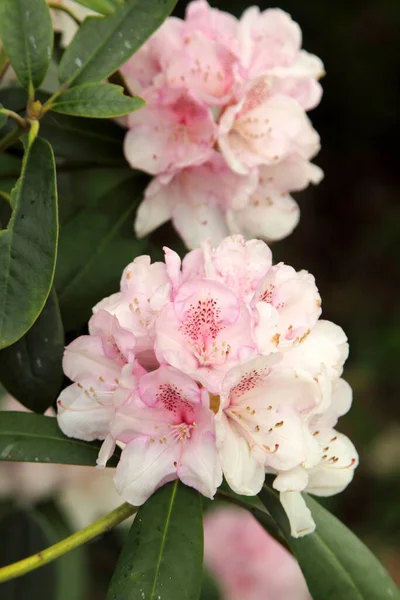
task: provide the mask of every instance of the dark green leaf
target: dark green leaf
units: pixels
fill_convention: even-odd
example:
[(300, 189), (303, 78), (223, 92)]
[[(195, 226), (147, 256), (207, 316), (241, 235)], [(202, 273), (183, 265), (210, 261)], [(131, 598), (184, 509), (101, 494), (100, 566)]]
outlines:
[(20, 178), (12, 194), (13, 213), (7, 229), (0, 232), (0, 349), (10, 345), (22, 337), (33, 324), (43, 308), (52, 285), (56, 260), (58, 232), (57, 200), (54, 157), (49, 142), (37, 137), (25, 154)]
[[(59, 429), (56, 418), (30, 413), (1, 411), (0, 416), (0, 460), (13, 461), (55, 463), (95, 466), (100, 446), (98, 443), (90, 443), (66, 437)], [(113, 457), (106, 465), (111, 467), (116, 466), (117, 459)]]
[(302, 570), (311, 594), (314, 600), (395, 600), (400, 598), (400, 592), (383, 567), (369, 550), (346, 526), (309, 496), (304, 495), (306, 502), (312, 513), (316, 526), (314, 533), (298, 539), (291, 537), (289, 522), (280, 502), (278, 493), (265, 484), (259, 496), (269, 512), (279, 526)]
[(98, 82), (108, 77), (130, 58), (130, 57), (162, 23), (172, 10), (177, 0), (128, 0), (109, 17), (88, 17), (81, 26), (70, 45), (66, 50), (60, 63), (59, 76), (61, 82), (76, 85), (81, 83)]
[[(69, 552), (56, 560), (55, 564), (57, 568), (57, 593), (54, 600), (85, 600), (87, 597), (87, 586), (89, 575), (89, 566), (87, 563), (87, 546), (83, 545)], [(54, 540), (52, 543), (56, 543), (71, 535), (73, 531), (60, 511), (55, 503), (51, 501), (47, 501), (37, 506), (36, 509), (46, 520), (51, 529)]]
[(59, 297), (62, 316), (66, 331), (76, 327), (87, 321), (91, 314), (91, 309), (101, 298), (118, 291), (120, 278), (124, 267), (137, 256), (146, 252), (147, 240), (136, 240), (133, 231), (133, 222), (136, 205), (142, 196), (142, 177), (134, 176), (101, 198), (95, 205), (82, 208), (65, 223), (60, 232), (59, 254), (55, 282)]
[(8, 118), (7, 114), (2, 112), (1, 112), (4, 108), (2, 104), (0, 102), (0, 129), (1, 129), (6, 125)]
[(124, 0), (74, 0), (82, 5), (99, 13), (106, 15), (112, 14), (118, 6), (123, 4)]
[(52, 110), (59, 113), (94, 118), (109, 118), (116, 117), (130, 113), (144, 106), (145, 102), (139, 97), (134, 98), (124, 95), (122, 87), (116, 85), (104, 83), (87, 83), (68, 89), (59, 96), (57, 98), (52, 105)]
[(140, 510), (129, 532), (110, 585), (107, 600), (157, 600), (161, 599), (186, 600), (198, 600), (201, 591), (203, 551), (203, 530), (201, 497), (199, 493), (177, 481), (166, 484), (153, 495)]
[[(55, 541), (47, 522), (42, 515), (32, 511), (13, 510), (4, 514), (0, 521), (0, 566), (4, 566), (27, 557), (46, 548)], [(0, 596), (2, 600), (56, 600), (57, 586), (57, 564), (53, 562), (16, 579), (0, 584)]]
[(201, 591), (200, 600), (221, 600), (222, 596), (221, 592), (213, 575), (209, 571), (208, 569), (204, 569), (203, 574), (202, 587)]
[(57, 399), (63, 380), (62, 359), (64, 347), (64, 332), (56, 294), (53, 289), (41, 314), (33, 326), (19, 341), (0, 352), (0, 379), (10, 394), (28, 408), (36, 412), (43, 412)]
[(0, 0), (0, 35), (11, 63), (22, 86), (31, 90), (39, 86), (45, 77), (52, 56), (53, 32), (50, 14), (46, 0)]
[[(22, 164), (22, 160), (18, 157), (3, 153), (0, 160), (0, 192), (10, 195), (12, 190), (15, 186), (21, 172)], [(4, 222), (0, 217), (0, 229), (5, 229), (9, 219)]]
[(125, 131), (122, 127), (111, 121), (75, 117), (48, 112), (41, 122), (40, 129), (41, 133), (52, 145), (56, 157), (60, 157), (74, 161), (80, 161), (88, 163), (126, 164), (124, 159), (122, 147)]

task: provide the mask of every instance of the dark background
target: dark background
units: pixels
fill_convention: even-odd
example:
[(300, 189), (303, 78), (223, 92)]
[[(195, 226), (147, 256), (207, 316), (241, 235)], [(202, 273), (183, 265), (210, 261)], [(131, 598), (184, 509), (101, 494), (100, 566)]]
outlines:
[[(325, 178), (320, 185), (295, 196), (301, 207), (300, 224), (289, 238), (274, 245), (275, 259), (283, 260), (298, 269), (305, 268), (314, 274), (322, 297), (323, 317), (341, 325), (348, 334), (351, 352), (343, 374), (354, 388), (354, 403), (351, 412), (341, 420), (338, 428), (351, 437), (360, 454), (360, 464), (354, 480), (345, 493), (329, 500), (330, 507), (373, 548), (400, 583), (400, 550), (398, 544), (400, 533), (400, 405), (399, 392), (400, 326), (399, 296), (400, 230), (400, 167), (399, 156), (400, 122), (398, 116), (400, 101), (399, 75), (400, 71), (399, 33), (400, 29), (400, 1), (339, 0), (281, 0), (278, 6), (291, 14), (303, 30), (303, 48), (317, 55), (323, 60), (327, 74), (322, 81), (324, 94), (320, 105), (308, 114), (321, 137), (321, 150), (315, 161), (325, 171)], [(242, 11), (254, 3), (244, 0), (221, 0), (209, 2), (213, 6), (240, 16)], [(183, 16), (186, 1), (179, 0), (176, 15)], [(259, 6), (263, 9), (276, 5), (260, 1)]]

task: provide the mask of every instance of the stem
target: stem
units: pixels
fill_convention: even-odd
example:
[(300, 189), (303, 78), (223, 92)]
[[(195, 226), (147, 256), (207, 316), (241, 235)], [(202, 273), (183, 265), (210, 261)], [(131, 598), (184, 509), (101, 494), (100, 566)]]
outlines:
[(0, 569), (0, 583), (7, 581), (25, 574), (54, 560), (111, 529), (126, 519), (133, 514), (137, 512), (138, 508), (125, 502), (123, 505), (99, 519), (89, 526), (66, 538), (60, 542), (41, 551), (27, 558), (4, 567)]
[(4, 151), (6, 149), (11, 145), (25, 133), (25, 129), (21, 127), (17, 127), (9, 132), (5, 137), (0, 140), (0, 152)]
[(62, 11), (69, 15), (78, 25), (80, 25), (80, 21), (73, 11), (68, 7), (64, 5), (61, 5), (57, 2), (48, 2), (48, 4), (49, 8)]
[(22, 127), (26, 127), (26, 120), (17, 113), (11, 110), (4, 108), (0, 108), (0, 114), (4, 114), (16, 121), (19, 126)]

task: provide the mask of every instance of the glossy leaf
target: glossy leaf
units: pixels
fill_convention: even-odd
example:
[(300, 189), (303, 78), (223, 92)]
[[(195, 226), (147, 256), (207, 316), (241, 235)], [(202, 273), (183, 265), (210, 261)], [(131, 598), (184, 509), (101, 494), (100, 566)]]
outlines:
[[(0, 460), (13, 461), (54, 463), (95, 466), (100, 446), (100, 443), (91, 443), (66, 437), (59, 429), (56, 418), (37, 414), (9, 411), (1, 411), (0, 416)], [(106, 466), (116, 466), (117, 458), (113, 457)]]
[[(43, 516), (34, 511), (20, 510), (15, 509), (4, 514), (0, 520), (0, 566), (4, 566), (22, 559), (42, 550), (55, 542), (51, 529)], [(0, 600), (23, 600), (28, 598), (32, 600), (57, 600), (57, 576), (58, 567), (57, 563), (53, 562), (16, 579), (0, 584)]]
[(316, 526), (315, 533), (296, 539), (291, 537), (289, 523), (279, 499), (278, 493), (265, 484), (259, 496), (280, 528), (292, 552), (297, 559), (305, 577), (313, 600), (399, 600), (400, 592), (381, 564), (363, 543), (341, 522), (313, 499), (304, 494), (306, 502), (312, 513)]
[(123, 5), (116, 9), (114, 13), (107, 17), (88, 17), (83, 23), (69, 46), (66, 50), (60, 63), (59, 74), (60, 81), (69, 85), (76, 85), (81, 83), (98, 82), (108, 77), (130, 58), (130, 57), (162, 23), (172, 10), (177, 0), (127, 0)]
[(21, 176), (12, 194), (13, 213), (6, 230), (0, 231), (0, 349), (12, 344), (22, 337), (34, 323), (42, 310), (52, 285), (56, 260), (58, 231), (57, 200), (54, 157), (49, 142), (37, 137), (25, 153)]
[(140, 97), (132, 97), (124, 95), (122, 87), (116, 85), (104, 83), (87, 83), (68, 89), (59, 96), (52, 105), (52, 110), (55, 112), (77, 116), (96, 118), (109, 118), (121, 116), (134, 111), (144, 106), (145, 102)]
[(11, 64), (22, 86), (28, 89), (39, 87), (45, 76), (51, 60), (53, 43), (53, 32), (50, 14), (46, 0), (0, 0), (0, 36), (4, 45)]
[(64, 331), (56, 294), (54, 289), (50, 294), (43, 311), (33, 326), (19, 341), (0, 352), (0, 380), (10, 394), (31, 410), (38, 412), (44, 412), (56, 399), (60, 391), (63, 379), (62, 360), (64, 348)]
[(81, 325), (90, 317), (92, 308), (100, 299), (117, 291), (123, 268), (137, 256), (147, 252), (147, 240), (136, 240), (133, 233), (133, 222), (135, 209), (142, 196), (143, 182), (141, 177), (133, 176), (100, 199), (96, 204), (79, 209), (63, 226), (60, 233), (59, 256), (55, 280), (64, 324), (66, 331)]
[(203, 531), (201, 495), (177, 480), (160, 488), (140, 509), (127, 537), (110, 585), (107, 600), (158, 600), (162, 598), (178, 600), (197, 600), (200, 594), (203, 574), (202, 564), (203, 558)]
[(92, 10), (105, 15), (108, 15), (113, 13), (117, 7), (123, 4), (124, 0), (74, 0), (78, 3)]

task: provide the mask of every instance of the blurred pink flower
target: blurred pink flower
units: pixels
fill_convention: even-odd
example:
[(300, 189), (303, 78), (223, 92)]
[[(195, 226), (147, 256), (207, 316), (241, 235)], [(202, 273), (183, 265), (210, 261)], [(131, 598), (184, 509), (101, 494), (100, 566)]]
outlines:
[(226, 507), (212, 511), (206, 515), (204, 523), (205, 538), (204, 543), (204, 554), (205, 564), (215, 578), (223, 594), (223, 600), (311, 600), (305, 581), (296, 560), (276, 541), (270, 536), (249, 512), (238, 508)]

